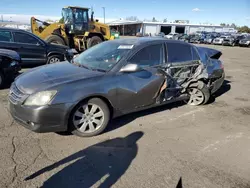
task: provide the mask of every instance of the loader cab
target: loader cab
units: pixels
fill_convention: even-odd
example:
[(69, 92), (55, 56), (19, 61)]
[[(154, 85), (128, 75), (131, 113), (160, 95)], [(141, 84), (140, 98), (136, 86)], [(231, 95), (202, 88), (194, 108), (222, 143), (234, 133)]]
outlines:
[(84, 35), (85, 32), (89, 30), (89, 18), (88, 13), (89, 9), (88, 8), (72, 7), (67, 7), (62, 9), (62, 16), (65, 24), (66, 32), (70, 34), (79, 35)]

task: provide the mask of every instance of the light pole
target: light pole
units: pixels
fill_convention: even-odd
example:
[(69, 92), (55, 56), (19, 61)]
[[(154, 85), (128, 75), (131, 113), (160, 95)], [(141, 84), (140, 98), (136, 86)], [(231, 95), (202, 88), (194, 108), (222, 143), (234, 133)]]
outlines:
[(105, 7), (102, 7), (103, 9), (104, 22), (105, 25)]

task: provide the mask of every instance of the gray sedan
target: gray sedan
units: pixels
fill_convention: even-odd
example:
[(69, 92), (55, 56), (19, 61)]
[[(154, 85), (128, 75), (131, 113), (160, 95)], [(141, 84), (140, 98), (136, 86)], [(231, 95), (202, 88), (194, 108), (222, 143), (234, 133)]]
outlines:
[(184, 42), (168, 40), (160, 38), (137, 38), (135, 39), (123, 39), (104, 42), (89, 49), (73, 59), (71, 62), (65, 62), (44, 66), (29, 70), (18, 77), (12, 85), (9, 94), (10, 107), (10, 112), (14, 119), (27, 128), (36, 132), (52, 132), (69, 131), (76, 135), (84, 137), (98, 135), (107, 127), (110, 119), (133, 112), (171, 103), (176, 101), (183, 100), (192, 105), (199, 105), (207, 103), (211, 94), (220, 88), (224, 80), (224, 73), (223, 66), (220, 60), (221, 52), (212, 49), (197, 47)]

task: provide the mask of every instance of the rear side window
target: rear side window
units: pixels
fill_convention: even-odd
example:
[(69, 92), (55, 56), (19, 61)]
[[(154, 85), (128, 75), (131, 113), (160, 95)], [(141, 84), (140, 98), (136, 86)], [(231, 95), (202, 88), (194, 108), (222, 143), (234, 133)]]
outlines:
[(139, 65), (142, 66), (154, 66), (162, 64), (163, 54), (163, 45), (161, 44), (156, 44), (158, 45), (154, 45), (148, 46), (144, 48), (134, 55), (129, 61), (130, 63), (134, 63)]
[(35, 38), (27, 34), (18, 32), (15, 32), (14, 35), (14, 41), (18, 43), (34, 44), (36, 44), (40, 42)]
[(200, 58), (197, 51), (195, 47), (190, 48), (192, 49), (192, 60), (200, 60)]
[(0, 41), (5, 42), (13, 42), (13, 40), (11, 32), (7, 31), (0, 31)]
[(167, 43), (168, 58), (168, 62), (174, 63), (177, 62), (182, 62), (191, 61), (193, 60), (191, 50), (191, 46), (187, 44), (175, 43)]

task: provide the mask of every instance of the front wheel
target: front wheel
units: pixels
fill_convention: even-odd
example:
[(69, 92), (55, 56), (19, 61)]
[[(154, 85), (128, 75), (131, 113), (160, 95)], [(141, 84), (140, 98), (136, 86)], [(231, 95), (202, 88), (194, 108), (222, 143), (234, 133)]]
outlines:
[(94, 36), (90, 38), (87, 40), (87, 48), (90, 48), (102, 42), (102, 39), (101, 38), (97, 36)]
[(189, 96), (190, 97), (188, 101), (184, 101), (188, 104), (194, 106), (198, 106), (204, 104), (206, 104), (210, 98), (210, 92), (208, 88), (204, 83), (200, 81), (196, 84), (191, 84), (189, 88), (188, 87), (187, 92)]
[(89, 100), (78, 104), (74, 109), (71, 114), (71, 116), (69, 120), (69, 128), (72, 133), (73, 134), (77, 136), (84, 137), (88, 137), (95, 136), (99, 134), (104, 131), (104, 130), (107, 126), (109, 122), (110, 116), (110, 112), (108, 107), (106, 103), (102, 100), (98, 98), (93, 98)]

